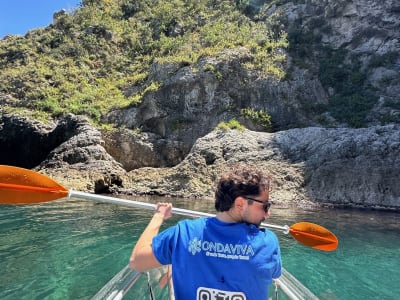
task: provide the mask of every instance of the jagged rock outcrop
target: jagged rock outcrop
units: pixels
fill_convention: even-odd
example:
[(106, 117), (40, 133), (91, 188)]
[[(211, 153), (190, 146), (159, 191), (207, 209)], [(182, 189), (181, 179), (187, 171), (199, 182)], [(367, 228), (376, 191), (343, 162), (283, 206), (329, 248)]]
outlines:
[(231, 131), (225, 132), (216, 130), (197, 141), (184, 161), (175, 167), (167, 169), (157, 169), (147, 168), (130, 171), (126, 184), (136, 193), (183, 196), (212, 197), (214, 182), (220, 172), (232, 164), (241, 163), (253, 164), (268, 171), (275, 180), (271, 197), (278, 203), (287, 204), (310, 205), (309, 201), (320, 204), (344, 207), (369, 207), (400, 210), (400, 188), (397, 182), (400, 169), (400, 126), (389, 125), (360, 129), (337, 129), (311, 128), (295, 129), (273, 133), (265, 133), (250, 131)]
[(294, 163), (304, 163), (304, 187), (307, 197), (318, 202), (330, 203), (341, 206), (394, 208), (399, 207), (400, 188), (396, 183), (400, 168), (400, 127), (393, 125), (356, 129), (331, 129), (315, 128), (295, 129), (275, 134), (274, 139), (284, 156)]
[[(85, 118), (69, 115), (52, 126), (9, 115), (3, 115), (0, 124), (0, 135), (1, 149), (16, 149), (30, 135), (29, 146), (36, 145), (45, 158), (35, 169), (49, 175), (57, 181), (68, 187), (100, 193), (118, 193), (173, 196), (195, 198), (209, 198), (213, 196), (214, 184), (220, 173), (234, 164), (241, 163), (251, 164), (264, 169), (270, 173), (274, 180), (273, 190), (271, 196), (277, 203), (284, 205), (322, 205), (400, 210), (400, 187), (397, 182), (400, 172), (400, 125), (378, 126), (360, 129), (329, 129), (312, 127), (268, 133), (246, 130), (242, 131), (234, 130), (223, 131), (215, 130), (197, 140), (187, 156), (174, 167), (157, 168), (143, 167), (128, 171), (105, 150), (106, 146), (100, 132), (91, 126)], [(149, 162), (155, 154), (142, 149), (136, 149), (136, 155)], [(54, 149), (46, 153), (44, 145), (53, 145)], [(6, 141), (14, 145), (8, 148), (4, 147)], [(17, 165), (24, 167), (22, 159)], [(27, 157), (32, 149), (24, 153)], [(15, 154), (7, 152), (8, 157)]]
[(60, 121), (54, 129), (59, 138), (62, 143), (50, 151), (45, 160), (41, 162), (40, 166), (45, 166), (49, 168), (61, 168), (67, 166), (72, 166), (78, 169), (89, 168), (92, 163), (97, 164), (102, 161), (113, 161), (112, 157), (106, 152), (102, 146), (104, 143), (101, 138), (101, 133), (89, 124), (88, 120), (86, 118), (72, 115), (68, 115)]
[(34, 168), (39, 171), (48, 173), (58, 181), (66, 186), (73, 186), (79, 189), (100, 192), (113, 192), (116, 186), (121, 185), (120, 175), (124, 175), (125, 171), (121, 166), (104, 148), (104, 142), (100, 132), (91, 125), (87, 118), (70, 114), (61, 119), (58, 123), (46, 124), (13, 115), (5, 114), (0, 118), (0, 148), (1, 164), (13, 165), (28, 168)]

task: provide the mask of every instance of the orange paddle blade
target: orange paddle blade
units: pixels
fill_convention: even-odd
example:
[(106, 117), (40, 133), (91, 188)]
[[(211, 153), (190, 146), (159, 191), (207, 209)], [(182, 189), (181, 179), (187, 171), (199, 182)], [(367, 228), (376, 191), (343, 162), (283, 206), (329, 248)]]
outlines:
[(68, 190), (45, 175), (26, 169), (10, 166), (0, 165), (0, 204), (30, 204), (50, 201), (62, 198), (68, 196)]
[(289, 232), (296, 240), (305, 245), (313, 248), (325, 251), (333, 251), (337, 249), (338, 245), (338, 240), (336, 236), (331, 232), (327, 229), (319, 225), (313, 223), (305, 222), (300, 222), (291, 226)]

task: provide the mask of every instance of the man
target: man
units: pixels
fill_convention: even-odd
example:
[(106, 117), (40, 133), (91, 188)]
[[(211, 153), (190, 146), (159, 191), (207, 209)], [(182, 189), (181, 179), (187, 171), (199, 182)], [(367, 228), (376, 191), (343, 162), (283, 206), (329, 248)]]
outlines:
[(259, 225), (268, 217), (270, 204), (269, 200), (270, 178), (260, 171), (248, 166), (239, 166), (231, 171), (221, 176), (217, 185), (215, 196), (216, 217), (180, 221), (177, 225), (173, 226), (158, 234), (162, 222), (171, 216), (172, 204), (164, 203), (159, 203), (156, 208), (156, 212), (134, 247), (130, 260), (130, 267), (139, 271), (143, 271), (163, 265), (172, 264), (172, 274), (175, 296), (176, 300), (230, 299), (241, 300), (257, 300), (268, 299), (268, 285), (272, 283), (272, 278), (278, 278), (281, 274), (281, 261), (279, 244), (276, 235), (268, 230), (260, 229)]

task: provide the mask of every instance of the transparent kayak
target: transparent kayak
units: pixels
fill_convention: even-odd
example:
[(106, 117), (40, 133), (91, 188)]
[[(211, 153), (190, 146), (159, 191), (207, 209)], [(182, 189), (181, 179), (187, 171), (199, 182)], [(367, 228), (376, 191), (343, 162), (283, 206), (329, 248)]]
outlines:
[[(165, 266), (151, 270), (147, 272), (141, 273), (131, 269), (128, 264), (110, 280), (91, 300), (112, 300), (129, 299), (174, 300), (169, 266)], [(310, 300), (318, 299), (315, 295), (291, 274), (283, 268), (281, 277), (275, 279), (273, 285), (270, 287), (269, 298), (275, 300), (282, 299), (301, 300), (305, 299)]]

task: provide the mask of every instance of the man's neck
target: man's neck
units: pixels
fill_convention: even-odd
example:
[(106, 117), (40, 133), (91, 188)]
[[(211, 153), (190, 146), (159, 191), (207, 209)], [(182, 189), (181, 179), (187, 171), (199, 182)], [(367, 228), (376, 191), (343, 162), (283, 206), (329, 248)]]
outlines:
[(217, 212), (216, 217), (219, 220), (223, 222), (229, 223), (233, 223), (240, 222), (243, 220), (239, 217), (241, 216), (237, 216), (234, 211), (230, 210), (229, 211), (219, 212)]

